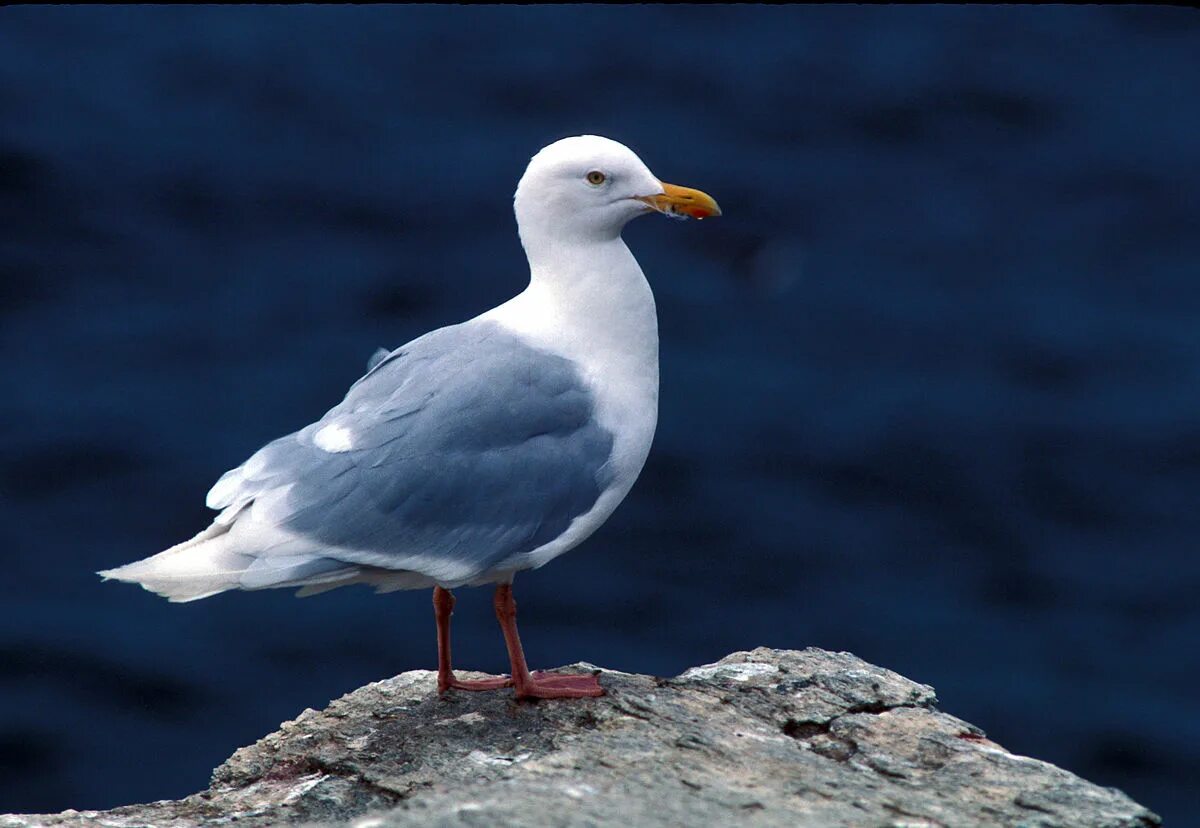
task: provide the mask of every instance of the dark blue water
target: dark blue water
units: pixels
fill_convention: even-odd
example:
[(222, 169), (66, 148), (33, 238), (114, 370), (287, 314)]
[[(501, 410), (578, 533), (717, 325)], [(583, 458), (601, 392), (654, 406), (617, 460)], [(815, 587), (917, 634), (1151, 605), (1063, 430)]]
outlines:
[[(0, 469), (0, 811), (103, 807), (194, 792), (233, 749), (365, 682), (435, 662), (429, 594), (344, 590), (298, 603), (289, 593), (230, 594), (181, 607), (91, 573), (159, 551), (205, 526), (208, 485), (267, 440), (308, 423), (337, 401), (374, 351), (485, 310), (524, 287), (509, 198), (530, 154), (561, 136), (592, 131), (629, 143), (662, 178), (714, 193), (726, 217), (699, 225), (641, 219), (626, 233), (657, 293), (662, 333), (662, 405), (656, 446), (632, 497), (585, 547), (516, 582), (527, 648), (538, 666), (580, 660), (662, 675), (751, 646), (842, 648), (936, 686), (947, 710), (979, 724), (998, 742), (1114, 786), (1181, 822), (1196, 809), (1200, 613), (1200, 14), (1186, 9), (1094, 8), (22, 8), (0, 11)], [(463, 665), (499, 671), (506, 665), (486, 591), (460, 592), (456, 654)]]

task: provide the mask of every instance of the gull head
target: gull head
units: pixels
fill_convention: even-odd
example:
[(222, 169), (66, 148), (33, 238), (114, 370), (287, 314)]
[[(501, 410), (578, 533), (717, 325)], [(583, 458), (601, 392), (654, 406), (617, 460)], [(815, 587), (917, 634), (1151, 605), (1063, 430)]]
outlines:
[(712, 197), (698, 190), (664, 183), (658, 179), (632, 150), (620, 143), (600, 136), (585, 135), (562, 139), (540, 150), (531, 160), (518, 185), (514, 198), (514, 207), (523, 240), (534, 233), (564, 240), (586, 241), (616, 238), (627, 222), (642, 214), (657, 212), (676, 218), (706, 218), (720, 215), (721, 211)]

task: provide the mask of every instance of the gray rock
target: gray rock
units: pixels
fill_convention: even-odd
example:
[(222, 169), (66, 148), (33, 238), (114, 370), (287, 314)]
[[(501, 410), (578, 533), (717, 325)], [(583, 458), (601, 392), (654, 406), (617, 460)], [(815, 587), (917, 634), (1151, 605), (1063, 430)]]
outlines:
[[(176, 801), (55, 815), (0, 817), (0, 826), (264, 826), (285, 823), (359, 826), (512, 826), (773, 825), (796, 827), (962, 828), (978, 826), (1145, 828), (1162, 824), (1158, 817), (1115, 789), (1099, 787), (1045, 762), (1009, 753), (975, 727), (938, 710), (933, 689), (844, 653), (756, 649), (665, 679), (602, 670), (607, 696), (597, 699), (516, 703), (509, 692), (436, 694), (433, 673), (419, 670), (365, 686), (318, 711), (308, 710), (256, 744), (240, 749), (214, 772), (210, 790)], [(596, 670), (583, 663), (568, 670)]]

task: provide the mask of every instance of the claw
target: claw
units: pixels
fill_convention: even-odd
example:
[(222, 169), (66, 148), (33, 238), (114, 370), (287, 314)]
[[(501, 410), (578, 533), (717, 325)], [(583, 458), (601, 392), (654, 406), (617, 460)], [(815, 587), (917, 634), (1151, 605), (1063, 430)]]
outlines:
[(579, 675), (553, 674), (539, 671), (531, 674), (522, 682), (515, 685), (517, 698), (537, 698), (541, 699), (597, 697), (604, 695), (604, 690), (595, 675)]
[(459, 680), (452, 675), (448, 680), (439, 675), (438, 686), (439, 693), (444, 693), (451, 689), (456, 689), (470, 691), (487, 691), (500, 689), (513, 686), (512, 678), (506, 676), (477, 680)]

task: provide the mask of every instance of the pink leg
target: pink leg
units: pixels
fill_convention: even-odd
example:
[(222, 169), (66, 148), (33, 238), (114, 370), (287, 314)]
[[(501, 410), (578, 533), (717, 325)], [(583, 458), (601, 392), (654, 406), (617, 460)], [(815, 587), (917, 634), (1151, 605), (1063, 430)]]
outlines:
[(501, 584), (497, 586), (494, 600), (496, 613), (503, 632), (511, 663), (512, 680), (517, 698), (580, 698), (601, 696), (605, 692), (594, 675), (556, 675), (543, 672), (529, 673), (516, 624), (516, 605), (510, 584)]
[(477, 691), (492, 690), (513, 685), (512, 680), (506, 677), (480, 680), (458, 680), (451, 669), (450, 620), (454, 608), (455, 600), (451, 592), (440, 587), (434, 587), (433, 602), (437, 627), (438, 657), (438, 690), (440, 694), (452, 688)]

